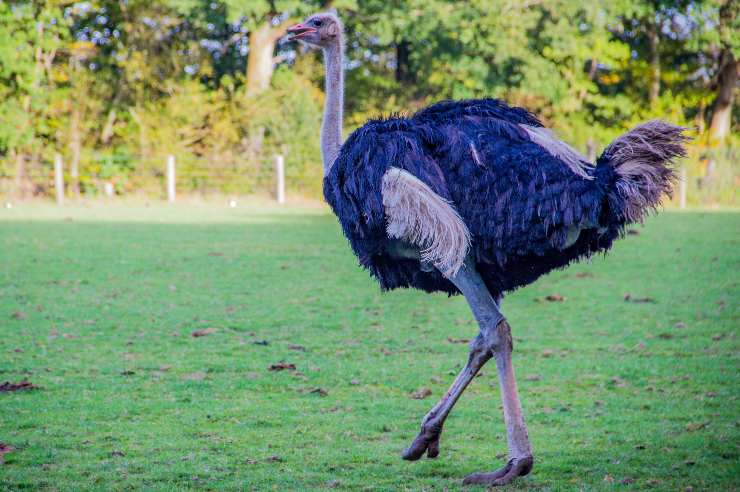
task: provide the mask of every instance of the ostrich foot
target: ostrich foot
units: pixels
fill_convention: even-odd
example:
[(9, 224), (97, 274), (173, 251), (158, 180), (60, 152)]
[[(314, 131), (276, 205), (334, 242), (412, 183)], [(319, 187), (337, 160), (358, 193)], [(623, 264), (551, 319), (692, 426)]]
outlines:
[(426, 453), (428, 458), (436, 458), (439, 453), (439, 441), (442, 428), (431, 428), (427, 429), (422, 426), (422, 429), (412, 443), (402, 454), (402, 459), (410, 461), (415, 461), (422, 457), (426, 451)]
[(496, 471), (489, 473), (475, 473), (466, 477), (463, 482), (464, 485), (474, 485), (499, 486), (504, 485), (509, 483), (518, 477), (527, 475), (533, 467), (533, 458), (530, 456), (522, 458), (513, 458), (502, 468)]

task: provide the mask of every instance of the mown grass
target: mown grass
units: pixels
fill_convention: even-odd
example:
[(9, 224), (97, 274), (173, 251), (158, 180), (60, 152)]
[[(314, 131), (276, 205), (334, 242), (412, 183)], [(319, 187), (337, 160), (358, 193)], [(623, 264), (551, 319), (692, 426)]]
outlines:
[[(506, 447), (494, 364), (488, 365), (466, 393), (447, 422), (439, 459), (405, 463), (398, 455), (417, 433), (421, 417), (443, 392), (468, 354), (465, 343), (456, 343), (477, 333), (463, 299), (405, 291), (384, 294), (356, 264), (333, 217), (322, 212), (221, 209), (213, 207), (103, 209), (24, 207), (0, 211), (0, 382), (29, 380), (41, 389), (0, 394), (0, 441), (13, 447), (0, 466), (0, 487), (9, 490), (311, 490), (459, 490), (464, 474), (499, 467)], [(515, 334), (514, 362), (536, 459), (534, 473), (509, 488), (539, 490), (739, 490), (740, 396), (737, 329), (739, 309), (740, 213), (664, 213), (621, 241), (608, 256), (555, 273), (507, 297), (503, 304)], [(268, 366), (281, 362), (296, 364), (296, 370), (270, 371)], [(424, 386), (434, 393), (419, 401), (409, 395)], [(549, 293), (565, 296), (564, 302), (543, 301)], [(654, 302), (626, 302), (627, 292), (635, 299), (650, 297)], [(196, 338), (191, 333), (210, 328), (212, 333)]]

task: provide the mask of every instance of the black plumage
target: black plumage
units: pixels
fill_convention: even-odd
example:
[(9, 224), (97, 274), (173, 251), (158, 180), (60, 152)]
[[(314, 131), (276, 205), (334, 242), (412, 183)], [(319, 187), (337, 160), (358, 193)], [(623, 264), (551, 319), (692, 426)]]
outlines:
[[(435, 192), (452, 203), (471, 233), (471, 251), (478, 270), (491, 293), (497, 295), (531, 283), (545, 273), (579, 259), (608, 249), (630, 221), (638, 220), (644, 209), (656, 206), (662, 193), (670, 190), (672, 173), (666, 165), (669, 159), (682, 153), (680, 128), (666, 125), (654, 131), (655, 145), (648, 143), (645, 152), (654, 158), (644, 170), (627, 177), (619, 175), (619, 165), (626, 160), (623, 147), (617, 141), (599, 158), (595, 166), (583, 163), (587, 177), (577, 174), (563, 161), (534, 141), (521, 125), (541, 127), (541, 122), (526, 110), (509, 106), (498, 100), (443, 101), (408, 117), (395, 117), (370, 121), (350, 135), (324, 181), (324, 194), (362, 266), (368, 269), (384, 289), (409, 287), (455, 294), (458, 289), (436, 270), (423, 271), (418, 260), (395, 258), (389, 251), (381, 189), (382, 177), (390, 167), (400, 168), (419, 178)], [(620, 152), (621, 162), (610, 157)]]

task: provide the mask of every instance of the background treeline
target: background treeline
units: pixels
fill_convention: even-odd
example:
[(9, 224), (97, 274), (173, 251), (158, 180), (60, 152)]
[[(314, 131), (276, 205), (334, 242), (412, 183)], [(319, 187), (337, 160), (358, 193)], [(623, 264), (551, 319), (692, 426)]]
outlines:
[(52, 160), (57, 152), (64, 157), (68, 193), (98, 195), (107, 181), (120, 193), (161, 193), (166, 154), (177, 155), (179, 188), (181, 192), (244, 194), (266, 190), (272, 186), (272, 155), (285, 154), (288, 185), (295, 191), (316, 197), (320, 194), (321, 172), (318, 138), (323, 98), (321, 55), (295, 57), (299, 46), (284, 41), (285, 28), (311, 12), (334, 6), (346, 24), (348, 62), (346, 91), (348, 132), (369, 117), (415, 109), (443, 98), (497, 96), (536, 112), (566, 140), (593, 156), (626, 127), (657, 116), (698, 129), (687, 165), (690, 203), (735, 203), (738, 180), (738, 113), (731, 111), (740, 69), (740, 2), (729, 0), (615, 0), (604, 2), (565, 0), (337, 0), (333, 2), (284, 0), (168, 0), (0, 1), (0, 182), (4, 195), (26, 196), (52, 192)]

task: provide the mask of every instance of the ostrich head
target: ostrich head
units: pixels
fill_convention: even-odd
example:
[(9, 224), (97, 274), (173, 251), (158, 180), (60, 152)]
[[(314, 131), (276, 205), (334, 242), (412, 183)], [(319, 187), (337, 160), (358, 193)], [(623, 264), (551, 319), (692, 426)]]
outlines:
[(290, 36), (290, 40), (299, 40), (316, 47), (326, 48), (341, 41), (341, 36), (343, 28), (339, 19), (334, 13), (318, 13), (310, 16), (302, 23), (291, 26), (287, 31)]

